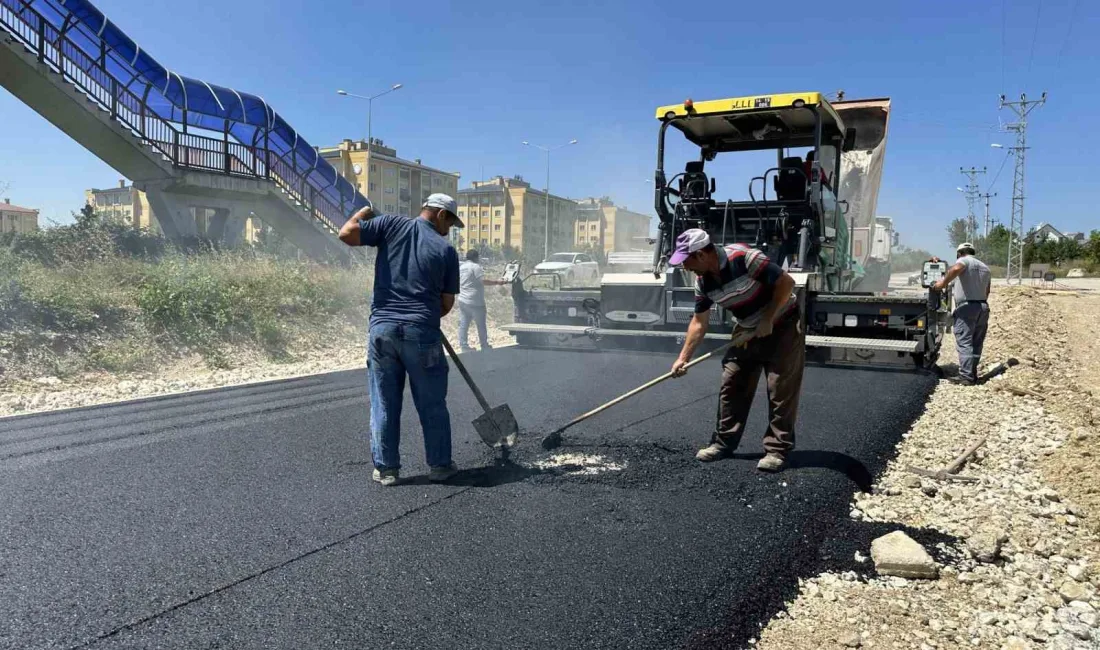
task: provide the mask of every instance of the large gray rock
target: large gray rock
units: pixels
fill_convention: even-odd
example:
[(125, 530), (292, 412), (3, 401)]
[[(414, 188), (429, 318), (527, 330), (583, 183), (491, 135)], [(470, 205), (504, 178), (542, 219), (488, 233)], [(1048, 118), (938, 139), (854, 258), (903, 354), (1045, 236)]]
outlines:
[(938, 566), (924, 548), (901, 531), (895, 531), (872, 541), (871, 555), (878, 573), (884, 575), (912, 578), (935, 579), (938, 575)]
[(983, 527), (965, 540), (967, 548), (976, 561), (987, 563), (991, 563), (997, 560), (1000, 555), (1003, 544), (1008, 541), (1008, 537), (1002, 530), (992, 527)]

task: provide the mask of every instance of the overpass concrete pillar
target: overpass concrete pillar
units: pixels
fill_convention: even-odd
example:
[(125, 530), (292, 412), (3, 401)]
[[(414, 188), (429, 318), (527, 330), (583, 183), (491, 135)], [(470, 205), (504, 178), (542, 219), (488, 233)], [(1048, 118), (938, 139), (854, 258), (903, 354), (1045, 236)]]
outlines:
[(143, 188), (138, 188), (144, 190), (150, 205), (166, 237), (177, 240), (192, 238), (198, 235), (195, 219), (190, 206), (183, 196), (169, 192), (155, 186), (148, 185)]
[(239, 246), (243, 239), (246, 219), (251, 211), (238, 206), (224, 208), (214, 208), (213, 215), (208, 225), (207, 234), (212, 240), (223, 242), (228, 247)]

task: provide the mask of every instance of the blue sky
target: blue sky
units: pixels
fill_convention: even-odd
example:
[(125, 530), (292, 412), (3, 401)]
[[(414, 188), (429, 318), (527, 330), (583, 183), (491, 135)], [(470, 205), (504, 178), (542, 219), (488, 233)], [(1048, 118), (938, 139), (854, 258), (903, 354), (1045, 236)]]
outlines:
[[(315, 146), (366, 134), (366, 103), (335, 95), (336, 88), (367, 94), (401, 81), (405, 88), (375, 102), (374, 132), (403, 157), (462, 174), (461, 187), (480, 176), (520, 174), (538, 186), (544, 185), (544, 157), (521, 140), (551, 145), (578, 138), (579, 144), (554, 153), (551, 189), (567, 196), (607, 195), (631, 208), (652, 214), (651, 178), (655, 159), (655, 106), (682, 101), (799, 90), (846, 91), (847, 98), (890, 96), (894, 107), (878, 214), (894, 216), (903, 244), (946, 252), (945, 224), (966, 211), (959, 166), (988, 166), (984, 191), (1006, 157), (990, 143), (1012, 144), (1009, 134), (999, 133), (998, 94), (1049, 93), (1048, 104), (1034, 112), (1029, 128), (1027, 224), (1048, 220), (1064, 231), (1100, 229), (1095, 193), (1100, 130), (1094, 122), (1100, 98), (1096, 80), (1100, 57), (1089, 42), (1100, 29), (1100, 4), (1086, 0), (1015, 0), (811, 3), (649, 2), (462, 3), (244, 0), (190, 0), (186, 3), (100, 0), (98, 7), (164, 65), (183, 74), (262, 95)], [(42, 209), (45, 218), (62, 221), (82, 204), (84, 188), (115, 185), (119, 175), (5, 91), (0, 91), (0, 179), (14, 203)], [(1008, 222), (1013, 166), (1009, 160), (996, 183), (993, 216)], [(743, 177), (719, 183), (739, 196), (757, 168), (746, 164)]]

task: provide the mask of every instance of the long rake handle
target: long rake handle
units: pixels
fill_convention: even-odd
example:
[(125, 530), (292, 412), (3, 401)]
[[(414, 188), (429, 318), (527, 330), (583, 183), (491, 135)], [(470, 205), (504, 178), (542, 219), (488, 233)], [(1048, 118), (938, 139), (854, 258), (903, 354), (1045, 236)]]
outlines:
[[(561, 433), (575, 425), (652, 387), (674, 376), (673, 372), (668, 372), (584, 414), (579, 416), (552, 433), (557, 434)], [(742, 341), (734, 340), (721, 346), (688, 362), (685, 366), (685, 370), (712, 357), (716, 354), (723, 352), (730, 347)]]
[(487, 413), (491, 412), (491, 407), (479, 389), (447, 339), (446, 336), (441, 335), (442, 342), (446, 350), (478, 401), (483, 410)]

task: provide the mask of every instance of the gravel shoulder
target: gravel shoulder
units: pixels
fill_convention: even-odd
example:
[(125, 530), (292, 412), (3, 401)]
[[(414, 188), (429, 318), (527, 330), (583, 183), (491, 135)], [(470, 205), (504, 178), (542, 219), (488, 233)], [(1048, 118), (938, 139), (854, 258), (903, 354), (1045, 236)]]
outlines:
[[(938, 578), (917, 580), (879, 574), (867, 548), (854, 558), (864, 569), (843, 574), (825, 573), (802, 582), (800, 594), (762, 630), (755, 647), (779, 650), (802, 648), (1040, 648), (1079, 649), (1100, 647), (1097, 610), (1100, 606), (1100, 480), (1095, 471), (1099, 442), (1100, 405), (1096, 398), (1100, 348), (1097, 343), (1100, 296), (1019, 288), (996, 288), (991, 299), (991, 326), (982, 365), (1015, 356), (1021, 364), (983, 385), (969, 389), (942, 382), (898, 448), (897, 455), (869, 492), (853, 494), (852, 519), (943, 532), (958, 541), (930, 549), (939, 561)], [(986, 441), (960, 473), (978, 480), (968, 483), (918, 476), (908, 468), (943, 469), (972, 442)], [(948, 339), (942, 362), (946, 366), (955, 360), (953, 341)]]
[[(367, 323), (346, 326), (326, 341), (318, 337), (297, 341), (290, 351), (289, 360), (274, 362), (260, 351), (237, 347), (230, 357), (231, 368), (212, 370), (199, 355), (182, 356), (154, 372), (125, 374), (88, 373), (63, 379), (51, 376), (0, 383), (0, 417), (78, 407), (201, 390), (248, 384), (365, 367), (365, 347)], [(513, 338), (499, 327), (511, 322), (512, 301), (505, 288), (487, 287), (486, 294), (489, 305), (487, 321), (490, 345), (500, 347), (513, 344)], [(458, 315), (457, 308), (442, 321), (443, 332), (458, 351)], [(470, 345), (478, 345), (476, 329), (472, 324), (469, 339)]]

